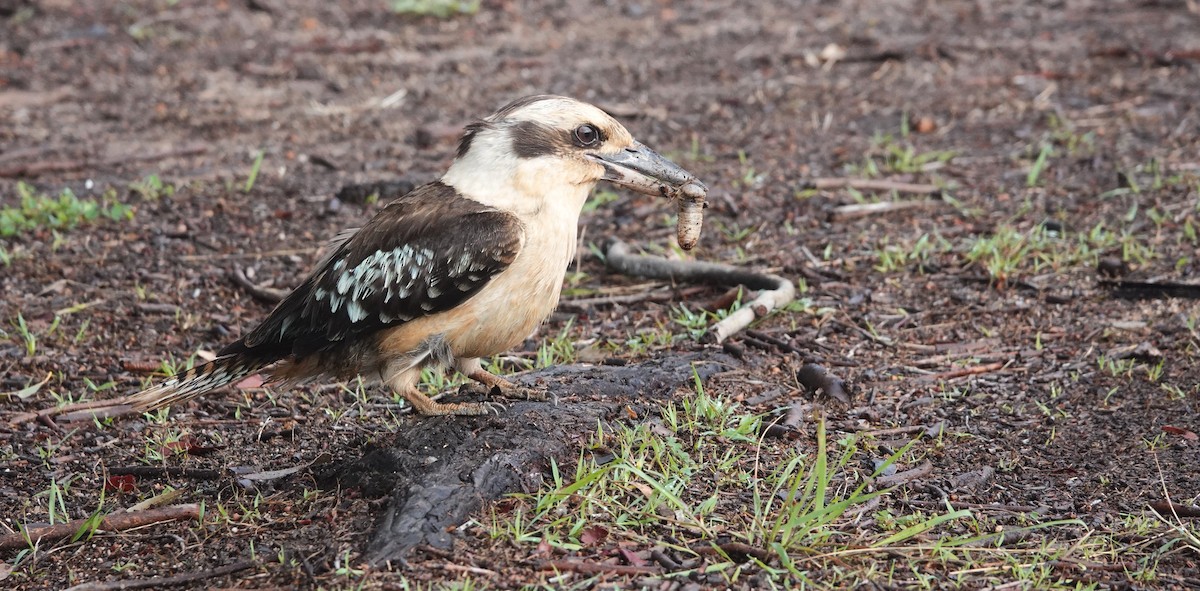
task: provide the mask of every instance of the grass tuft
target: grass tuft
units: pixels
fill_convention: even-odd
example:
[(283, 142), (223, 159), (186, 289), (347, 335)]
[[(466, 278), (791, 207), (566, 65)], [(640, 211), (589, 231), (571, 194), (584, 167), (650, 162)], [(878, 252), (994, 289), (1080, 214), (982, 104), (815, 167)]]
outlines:
[(1039, 180), (1042, 174), (1045, 170), (1049, 159), (1054, 153), (1053, 145), (1049, 143), (1043, 143), (1037, 157), (1027, 173), (1026, 180), (1026, 186), (1030, 188), (1035, 187), (1039, 184)]
[[(908, 446), (892, 454), (871, 473), (861, 471), (860, 455), (868, 451), (854, 435), (830, 443), (823, 418), (818, 415), (814, 449), (803, 446), (764, 447), (762, 416), (741, 412), (736, 403), (708, 395), (697, 379), (695, 396), (663, 409), (656, 420), (629, 426), (599, 427), (571, 473), (554, 462), (548, 488), (539, 494), (517, 496), (517, 503), (497, 506), (488, 523), (480, 524), (493, 539), (505, 539), (514, 544), (554, 548), (562, 552), (577, 552), (597, 543), (595, 532), (604, 531), (607, 540), (625, 548), (656, 546), (717, 561), (704, 567), (704, 572), (718, 572), (732, 582), (746, 569), (760, 570), (773, 584), (785, 585), (813, 581), (810, 570), (814, 555), (837, 561), (838, 553), (856, 550), (847, 542), (860, 543), (861, 520), (891, 489), (874, 487), (873, 476), (913, 454)], [(883, 555), (972, 516), (968, 510), (909, 516), (896, 527), (880, 527), (868, 540)], [(731, 560), (720, 547), (725, 538), (763, 550), (762, 556), (741, 563)], [(682, 566), (678, 576), (694, 572)]]
[(256, 155), (246, 182), (243, 188), (243, 193), (250, 193), (255, 185), (258, 176), (265, 156), (265, 151), (259, 150)]
[(430, 16), (438, 18), (448, 18), (461, 15), (472, 15), (478, 12), (482, 0), (392, 0), (391, 8), (394, 13), (418, 16)]
[(56, 196), (40, 193), (27, 183), (19, 182), (16, 187), (20, 205), (0, 208), (0, 237), (10, 237), (42, 229), (67, 230), (102, 219), (121, 221), (132, 219), (134, 214), (132, 207), (115, 200), (115, 192), (108, 192), (99, 200), (91, 198), (79, 198), (69, 188), (65, 188)]

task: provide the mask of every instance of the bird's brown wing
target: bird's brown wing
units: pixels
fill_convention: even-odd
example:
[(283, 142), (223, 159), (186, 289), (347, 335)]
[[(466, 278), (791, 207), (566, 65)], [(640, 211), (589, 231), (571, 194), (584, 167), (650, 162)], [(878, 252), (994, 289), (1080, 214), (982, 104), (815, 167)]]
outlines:
[(391, 203), (352, 236), (336, 244), (306, 281), (287, 296), (258, 327), (221, 353), (259, 349), (278, 358), (289, 354), (304, 355), (417, 318), (451, 309), (469, 298), (513, 262), (523, 243), (524, 229), (516, 217), (460, 196), (453, 188), (439, 182), (423, 186)]

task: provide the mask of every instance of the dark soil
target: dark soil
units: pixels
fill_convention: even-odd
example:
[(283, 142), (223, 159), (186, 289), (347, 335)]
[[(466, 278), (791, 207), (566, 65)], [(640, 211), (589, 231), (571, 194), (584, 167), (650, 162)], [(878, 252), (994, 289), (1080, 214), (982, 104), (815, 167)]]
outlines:
[[(256, 485), (235, 475), (330, 461), (343, 468), (410, 432), (423, 419), (395, 414), (388, 393), (317, 385), (293, 392), (229, 391), (174, 410), (171, 421), (121, 420), (108, 426), (13, 420), (66, 398), (109, 397), (134, 391), (167, 360), (181, 364), (198, 351), (213, 351), (253, 326), (270, 309), (229, 279), (236, 266), (258, 281), (288, 288), (304, 274), (322, 241), (368, 217), (381, 203), (349, 185), (386, 180), (386, 195), (437, 177), (450, 160), (462, 125), (521, 95), (550, 92), (592, 101), (616, 114), (638, 138), (698, 174), (713, 190), (697, 259), (729, 262), (805, 280), (814, 311), (776, 314), (756, 328), (806, 353), (794, 354), (755, 337), (733, 337), (745, 359), (708, 381), (709, 392), (744, 401), (777, 389), (792, 394), (750, 409), (765, 413), (801, 400), (794, 375), (807, 357), (847, 380), (855, 400), (829, 410), (836, 431), (875, 431), (942, 424), (946, 435), (928, 446), (934, 472), (889, 503), (955, 502), (1037, 507), (1054, 518), (1077, 518), (1098, 537), (1124, 531), (1124, 519), (1169, 496), (1184, 506), (1200, 494), (1196, 457), (1199, 310), (1189, 296), (1200, 272), (1200, 15), (1191, 1), (696, 2), (484, 1), (477, 14), (444, 18), (393, 14), (385, 1), (92, 2), (0, 0), (0, 206), (16, 206), (21, 190), (102, 199), (106, 190), (135, 210), (132, 220), (100, 220), (68, 229), (38, 228), (0, 239), (0, 377), (0, 450), (0, 534), (49, 521), (47, 490), (66, 490), (62, 505), (71, 520), (91, 515), (104, 488), (106, 509), (127, 507), (172, 487), (210, 512), (228, 510), (219, 525), (165, 523), (84, 541), (43, 544), (34, 558), (5, 550), (0, 586), (29, 589), (197, 572), (259, 558), (261, 566), (190, 583), (191, 587), (278, 588), (348, 586), (392, 497), (320, 466)], [(368, 585), (458, 580), (464, 564), (503, 571), (496, 586), (535, 584), (551, 576), (524, 562), (531, 549), (497, 542), (468, 529), (451, 531), (453, 550), (415, 551), (404, 571), (372, 570)], [(671, 305), (703, 306), (722, 297), (724, 289), (675, 286), (672, 300), (564, 307), (540, 335), (568, 332), (585, 354), (669, 322)], [(623, 194), (585, 217), (583, 246), (614, 237), (664, 253), (675, 231), (665, 202)], [(859, 199), (912, 200), (925, 197), (806, 189), (813, 177), (867, 177), (871, 158), (887, 180), (948, 185), (951, 198), (910, 209), (853, 217), (834, 210)], [(1101, 224), (1119, 239), (1071, 261), (1023, 254), (1016, 269), (995, 273), (967, 257), (973, 243), (1014, 230), (1065, 251)], [(1153, 557), (1156, 579), (1138, 580), (1120, 554), (1079, 580), (1107, 587), (1193, 588), (1200, 580), (1195, 551), (1180, 545)], [(650, 285), (606, 273), (602, 261), (581, 247), (580, 273), (569, 278), (568, 296), (639, 293)], [(630, 362), (722, 351), (687, 338), (635, 355), (611, 348), (589, 356)], [(121, 466), (163, 465), (217, 470), (214, 478), (146, 477), (116, 483), (105, 475)], [(1183, 283), (1183, 289), (1117, 298), (1095, 265), (1126, 280)], [(922, 234), (949, 247), (889, 267), (881, 252), (912, 252)], [(15, 393), (50, 376), (49, 382), (28, 398)], [(145, 189), (150, 174), (176, 190)], [(536, 338), (515, 355), (534, 356)], [(18, 315), (36, 340), (22, 338)]]

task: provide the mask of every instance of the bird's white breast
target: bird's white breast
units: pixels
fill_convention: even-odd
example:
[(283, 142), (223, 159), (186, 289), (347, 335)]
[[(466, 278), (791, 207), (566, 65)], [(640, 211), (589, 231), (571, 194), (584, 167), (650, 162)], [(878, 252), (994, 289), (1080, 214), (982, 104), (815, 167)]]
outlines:
[(551, 314), (559, 300), (564, 274), (576, 251), (579, 208), (573, 208), (574, 195), (564, 195), (565, 199), (558, 203), (548, 204), (532, 215), (521, 216), (525, 229), (525, 241), (513, 263), (464, 304), (464, 318), (472, 319), (448, 332), (447, 339), (456, 357), (472, 358), (489, 356), (503, 352), (521, 343)]

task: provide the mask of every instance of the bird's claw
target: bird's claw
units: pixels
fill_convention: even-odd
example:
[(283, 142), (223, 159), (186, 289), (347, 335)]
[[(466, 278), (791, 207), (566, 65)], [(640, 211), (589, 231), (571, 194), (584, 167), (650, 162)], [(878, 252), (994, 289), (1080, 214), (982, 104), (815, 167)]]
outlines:
[(430, 415), (483, 416), (492, 414), (499, 415), (507, 409), (506, 405), (488, 400), (477, 402), (458, 402), (444, 403), (435, 401), (442, 397), (443, 393), (431, 398), (419, 397), (408, 398), (417, 414)]
[(503, 388), (499, 386), (493, 386), (489, 393), (492, 397), (500, 396), (512, 400), (538, 401), (543, 402), (549, 400), (549, 396), (547, 392), (534, 389), (522, 386), (515, 386), (511, 388)]
[(500, 415), (507, 410), (506, 405), (490, 401), (486, 401), (475, 403), (456, 403), (448, 406), (448, 410), (445, 414), (449, 414), (463, 416), (479, 416)]
[(458, 393), (465, 395), (471, 395), (486, 396), (492, 398), (503, 398), (511, 400), (528, 401), (545, 401), (550, 400), (550, 396), (547, 392), (523, 386), (513, 385), (508, 386), (498, 385), (489, 386), (478, 384), (465, 384), (459, 388)]

